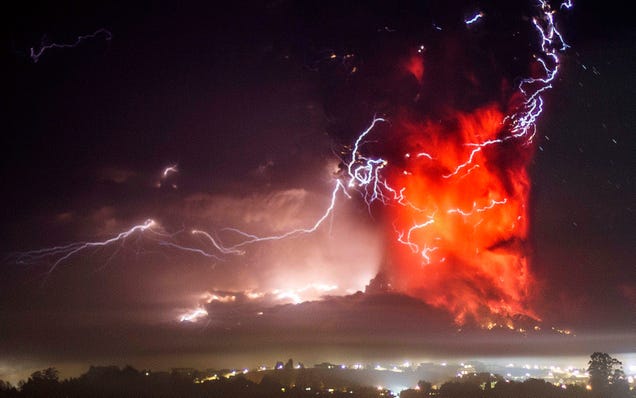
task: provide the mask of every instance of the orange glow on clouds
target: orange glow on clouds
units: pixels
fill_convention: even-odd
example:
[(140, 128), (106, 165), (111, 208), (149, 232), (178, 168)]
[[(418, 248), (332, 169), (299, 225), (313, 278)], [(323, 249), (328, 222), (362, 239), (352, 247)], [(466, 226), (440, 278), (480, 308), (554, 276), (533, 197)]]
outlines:
[(473, 146), (500, 137), (504, 128), (504, 115), (495, 104), (467, 113), (456, 113), (442, 123), (438, 121), (417, 124), (404, 121), (400, 127), (401, 133), (400, 150), (406, 153), (402, 168), (394, 168), (389, 178), (389, 184), (394, 187), (404, 188), (405, 206), (391, 206), (389, 219), (392, 240), (397, 232), (398, 242), (391, 245), (392, 263), (387, 272), (395, 288), (417, 297), (434, 306), (446, 308), (453, 313), (458, 324), (463, 324), (470, 316), (481, 324), (497, 317), (508, 317), (519, 314), (537, 318), (526, 303), (533, 280), (529, 272), (524, 246), (528, 233), (528, 211), (527, 207), (530, 185), (526, 165), (533, 148), (526, 143), (510, 142), (483, 147)]

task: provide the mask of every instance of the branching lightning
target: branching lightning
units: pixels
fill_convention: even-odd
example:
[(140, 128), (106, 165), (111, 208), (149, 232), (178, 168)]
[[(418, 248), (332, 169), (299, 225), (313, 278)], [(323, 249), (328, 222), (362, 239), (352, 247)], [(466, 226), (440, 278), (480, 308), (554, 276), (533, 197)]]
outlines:
[[(543, 94), (550, 89), (559, 69), (559, 52), (568, 48), (554, 21), (554, 12), (546, 1), (540, 0), (539, 5), (541, 15), (531, 21), (539, 37), (540, 52), (535, 57), (543, 74), (522, 79), (517, 88), (523, 100), (506, 116), (494, 109), (481, 109), (472, 114), (458, 115), (464, 150), (457, 148), (443, 152), (434, 147), (421, 152), (419, 148), (427, 146), (425, 128), (421, 136), (413, 135), (419, 146), (415, 156), (409, 151), (403, 156), (409, 166), (398, 173), (386, 157), (363, 155), (365, 141), (377, 124), (387, 120), (375, 118), (369, 128), (362, 132), (354, 143), (350, 159), (346, 166), (350, 187), (361, 191), (368, 206), (375, 201), (394, 205), (397, 220), (393, 224), (397, 242), (420, 257), (419, 265), (442, 264), (452, 255), (455, 268), (461, 264), (466, 267), (460, 274), (439, 271), (438, 275), (447, 275), (437, 281), (419, 274), (407, 266), (408, 257), (401, 259), (397, 277), (403, 288), (420, 296), (431, 304), (446, 307), (456, 314), (457, 323), (463, 323), (468, 315), (478, 318), (484, 306), (492, 314), (510, 315), (521, 314), (537, 318), (523, 303), (529, 283), (524, 256), (512, 246), (504, 251), (500, 248), (525, 238), (527, 231), (526, 201), (528, 194), (527, 172), (522, 165), (505, 173), (516, 173), (516, 177), (508, 176), (498, 177), (488, 165), (488, 158), (494, 152), (490, 148), (513, 142), (517, 148), (530, 147), (536, 134), (536, 123), (543, 110)], [(462, 284), (462, 272), (480, 273), (482, 281), (489, 280), (496, 298), (488, 299), (477, 289), (467, 288)], [(455, 293), (442, 293), (434, 285), (439, 284), (459, 283)], [(485, 15), (481, 12), (464, 22), (470, 26)], [(486, 197), (475, 196), (469, 209), (464, 202), (473, 195), (479, 195), (482, 189)], [(471, 229), (464, 229), (463, 224), (468, 224)], [(438, 175), (434, 170), (443, 170)], [(567, 9), (571, 3), (563, 4)]]
[(235, 228), (225, 228), (221, 231), (230, 232), (242, 239), (237, 243), (230, 246), (225, 246), (219, 241), (214, 239), (209, 233), (199, 230), (193, 230), (192, 234), (199, 234), (205, 236), (212, 245), (215, 248), (224, 254), (244, 254), (244, 251), (239, 249), (252, 244), (270, 241), (281, 240), (302, 234), (307, 234), (315, 232), (332, 213), (336, 205), (337, 197), (338, 192), (342, 192), (346, 197), (351, 198), (341, 180), (337, 179), (332, 192), (329, 204), (321, 217), (312, 225), (306, 228), (301, 228), (288, 231), (282, 234), (277, 235), (259, 236), (245, 232)]
[[(259, 235), (228, 227), (212, 232), (192, 228), (191, 235), (200, 238), (195, 246), (175, 242), (174, 235), (162, 234), (154, 229), (158, 226), (154, 220), (148, 220), (104, 241), (80, 242), (22, 253), (15, 257), (18, 262), (31, 263), (52, 260), (49, 272), (71, 257), (88, 250), (124, 242), (133, 235), (151, 233), (161, 237), (161, 246), (214, 258), (230, 255), (244, 255), (250, 245), (286, 239), (317, 231), (334, 212), (340, 194), (350, 199), (353, 191), (360, 193), (370, 212), (372, 203), (378, 202), (393, 208), (395, 241), (417, 258), (419, 268), (467, 263), (469, 268), (443, 272), (457, 272), (447, 279), (433, 279), (422, 282), (408, 273), (413, 271), (404, 264), (394, 274), (404, 277), (403, 289), (410, 293), (414, 291), (430, 304), (447, 308), (456, 315), (457, 323), (463, 323), (467, 315), (477, 316), (484, 306), (493, 314), (537, 316), (524, 305), (524, 293), (529, 283), (525, 260), (519, 260), (519, 254), (500, 249), (510, 242), (524, 238), (527, 232), (526, 200), (528, 195), (527, 173), (523, 165), (519, 167), (511, 188), (501, 181), (511, 176), (502, 177), (488, 169), (487, 153), (489, 149), (511, 142), (526, 148), (531, 145), (536, 134), (536, 123), (543, 110), (544, 101), (542, 95), (551, 88), (559, 70), (559, 52), (568, 48), (554, 21), (554, 12), (546, 0), (539, 0), (540, 17), (531, 20), (539, 38), (540, 51), (535, 57), (542, 75), (522, 79), (516, 89), (523, 100), (506, 115), (495, 109), (479, 109), (469, 114), (458, 114), (462, 143), (453, 149), (435, 147), (428, 142), (426, 134), (416, 138), (425, 143), (408, 149), (403, 156), (405, 167), (392, 163), (388, 156), (367, 155), (366, 146), (379, 124), (389, 122), (383, 117), (374, 117), (369, 126), (358, 135), (333, 186), (328, 204), (318, 219), (307, 227), (290, 230), (281, 234)], [(108, 41), (112, 36), (107, 30), (101, 29), (90, 35), (80, 36), (74, 43), (46, 45), (37, 50), (31, 48), (31, 57), (35, 63), (47, 49), (75, 47), (85, 40), (104, 34)], [(302, 302), (301, 289), (254, 293), (254, 297), (272, 296), (294, 302)], [(429, 284), (452, 282), (466, 290), (466, 296), (459, 297), (456, 292), (434, 293)], [(472, 273), (493, 284), (492, 288), (466, 287), (461, 278)], [(178, 318), (183, 322), (194, 322), (209, 315), (207, 310), (200, 306)], [(177, 165), (172, 165), (162, 170), (162, 180), (177, 172)], [(463, 21), (471, 26), (485, 16), (482, 11)], [(561, 8), (571, 8), (574, 4), (569, 0), (562, 3)], [(211, 301), (223, 301), (219, 296), (211, 296)], [(452, 291), (454, 284), (444, 288)], [(484, 256), (475, 259), (475, 253)], [(234, 242), (226, 245), (222, 240)]]
[(19, 263), (36, 263), (52, 259), (53, 262), (48, 271), (51, 272), (60, 264), (75, 255), (88, 250), (97, 248), (104, 247), (118, 243), (124, 243), (126, 239), (137, 233), (142, 233), (147, 231), (157, 235), (167, 236), (152, 229), (158, 225), (153, 219), (147, 219), (143, 224), (136, 225), (129, 229), (119, 233), (113, 237), (102, 241), (86, 242), (75, 242), (63, 246), (59, 246), (20, 253), (15, 256), (15, 260)]
[(33, 47), (30, 48), (30, 56), (34, 63), (37, 63), (42, 55), (47, 51), (51, 49), (75, 48), (80, 45), (84, 41), (102, 36), (109, 42), (112, 38), (112, 34), (108, 29), (101, 28), (94, 32), (95, 33), (80, 36), (72, 43), (59, 43), (43, 44), (37, 49)]

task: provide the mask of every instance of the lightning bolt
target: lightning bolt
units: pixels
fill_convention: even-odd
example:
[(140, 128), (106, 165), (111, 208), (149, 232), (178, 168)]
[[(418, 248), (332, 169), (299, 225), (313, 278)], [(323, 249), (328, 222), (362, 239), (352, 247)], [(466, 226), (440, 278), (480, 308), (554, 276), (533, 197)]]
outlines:
[[(392, 166), (387, 158), (368, 155), (364, 150), (370, 136), (380, 124), (390, 122), (385, 117), (374, 117), (368, 127), (357, 136), (342, 169), (341, 176), (335, 179), (328, 204), (320, 217), (307, 227), (290, 230), (281, 234), (257, 235), (234, 228), (224, 228), (218, 231), (232, 236), (237, 243), (226, 245), (213, 233), (198, 229), (191, 230), (191, 235), (199, 237), (205, 248), (183, 245), (176, 242), (173, 235), (164, 234), (155, 230), (159, 225), (151, 219), (103, 241), (80, 242), (22, 253), (15, 257), (19, 263), (32, 263), (52, 259), (51, 272), (60, 264), (73, 256), (88, 250), (124, 242), (133, 235), (150, 233), (158, 236), (162, 246), (219, 259), (218, 255), (243, 255), (249, 245), (286, 239), (303, 234), (310, 234), (318, 230), (333, 213), (340, 193), (347, 198), (351, 198), (351, 191), (360, 192), (370, 212), (372, 203), (379, 202), (383, 204), (409, 207), (417, 215), (408, 228), (401, 229), (394, 226), (397, 241), (421, 256), (423, 264), (431, 264), (441, 250), (434, 240), (416, 244), (413, 238), (437, 224), (436, 215), (455, 214), (464, 217), (486, 212), (508, 203), (508, 198), (490, 199), (490, 202), (478, 204), (474, 201), (471, 209), (452, 207), (431, 210), (418, 208), (408, 197), (406, 187), (392, 185), (384, 174)], [(518, 140), (527, 145), (531, 144), (536, 133), (536, 123), (543, 110), (544, 101), (542, 95), (551, 88), (559, 70), (560, 61), (558, 54), (568, 48), (554, 21), (554, 12), (546, 0), (539, 0), (541, 16), (531, 21), (538, 35), (541, 51), (535, 57), (541, 68), (541, 76), (522, 79), (517, 88), (523, 99), (520, 105), (501, 121), (502, 136), (494, 139), (463, 144), (467, 151), (460, 162), (451, 167), (443, 166), (450, 171), (440, 176), (445, 180), (464, 178), (480, 166), (474, 162), (487, 146), (500, 145), (510, 140)], [(37, 50), (31, 47), (31, 57), (36, 63), (44, 52), (50, 49), (75, 47), (85, 40), (102, 35), (109, 41), (112, 37), (111, 33), (103, 28), (92, 34), (78, 37), (74, 43), (46, 45)], [(415, 154), (407, 153), (403, 157), (424, 162), (437, 162), (436, 154), (422, 151)], [(182, 322), (193, 322), (207, 315), (207, 311), (201, 307), (179, 317)], [(299, 291), (279, 291), (280, 298), (297, 299)], [(163, 169), (162, 180), (178, 171), (176, 164)], [(469, 26), (484, 17), (484, 13), (480, 12), (463, 22)], [(572, 0), (561, 3), (561, 8), (572, 8)], [(501, 305), (496, 310), (506, 307)]]
[(110, 41), (112, 38), (112, 34), (108, 29), (101, 28), (91, 34), (84, 35), (78, 36), (74, 43), (54, 43), (46, 45), (42, 45), (38, 50), (33, 47), (30, 48), (30, 56), (34, 63), (37, 63), (42, 55), (48, 50), (53, 49), (74, 48), (78, 46), (84, 41), (102, 36), (104, 36), (105, 40)]
[[(554, 12), (545, 0), (540, 0), (539, 4), (542, 11), (542, 19), (533, 18), (532, 23), (539, 35), (542, 57), (536, 57), (537, 61), (541, 66), (544, 72), (544, 77), (533, 77), (522, 79), (518, 87), (519, 92), (523, 95), (524, 99), (523, 103), (516, 112), (505, 117), (503, 123), (509, 125), (509, 134), (501, 138), (486, 141), (479, 143), (466, 143), (466, 147), (473, 147), (466, 161), (460, 164), (450, 173), (443, 176), (445, 178), (450, 178), (458, 175), (460, 171), (471, 165), (476, 155), (485, 147), (500, 144), (511, 139), (523, 139), (529, 145), (536, 134), (536, 123), (543, 110), (543, 99), (540, 95), (552, 88), (552, 84), (558, 72), (560, 61), (557, 52), (566, 50), (569, 46), (564, 40), (557, 28), (554, 19)], [(568, 9), (572, 6), (572, 2), (568, 2)]]
[(175, 164), (165, 168), (162, 173), (162, 178), (167, 178), (169, 174), (178, 172), (178, 169), (176, 164)]
[(331, 194), (331, 198), (328, 206), (321, 217), (310, 226), (305, 228), (294, 229), (278, 235), (259, 236), (245, 232), (236, 228), (225, 228), (221, 231), (231, 232), (243, 239), (240, 242), (230, 246), (224, 246), (219, 241), (214, 239), (210, 234), (204, 231), (196, 230), (191, 231), (194, 234), (200, 234), (206, 237), (215, 248), (225, 254), (242, 254), (245, 252), (239, 248), (257, 243), (271, 241), (281, 240), (302, 234), (309, 234), (315, 232), (332, 213), (336, 205), (337, 197), (338, 192), (342, 192), (347, 198), (351, 197), (341, 180), (337, 179)]
[(475, 23), (479, 20), (484, 17), (484, 13), (483, 12), (479, 12), (475, 14), (475, 15), (468, 19), (465, 19), (464, 22), (467, 25), (471, 25)]
[(117, 243), (122, 243), (131, 236), (137, 233), (142, 233), (146, 231), (152, 232), (157, 235), (166, 236), (166, 235), (153, 230), (153, 227), (157, 227), (157, 223), (151, 219), (147, 219), (144, 223), (134, 226), (127, 230), (122, 232), (111, 238), (102, 241), (86, 242), (76, 242), (65, 245), (25, 252), (15, 256), (18, 263), (35, 263), (49, 259), (53, 259), (53, 263), (49, 269), (49, 273), (55, 270), (58, 265), (75, 255), (87, 250), (108, 246)]
[[(359, 134), (354, 142), (349, 159), (346, 163), (347, 184), (337, 178), (332, 191), (330, 202), (323, 214), (309, 227), (291, 230), (279, 235), (259, 236), (234, 228), (225, 228), (221, 231), (230, 232), (241, 238), (240, 242), (227, 247), (208, 232), (196, 229), (190, 231), (194, 235), (203, 236), (213, 249), (222, 254), (240, 255), (245, 253), (241, 248), (256, 243), (284, 239), (300, 234), (307, 234), (316, 231), (332, 213), (335, 206), (338, 192), (342, 192), (346, 197), (351, 198), (348, 188), (361, 191), (368, 206), (377, 200), (385, 204), (392, 202), (421, 211), (406, 199), (404, 187), (393, 188), (382, 175), (383, 170), (390, 164), (387, 159), (366, 156), (361, 152), (366, 140), (379, 123), (386, 123), (387, 119), (375, 116), (369, 126)], [(552, 87), (552, 83), (557, 74), (559, 65), (558, 51), (568, 47), (556, 27), (553, 16), (554, 12), (545, 0), (540, 0), (539, 4), (543, 13), (540, 19), (535, 18), (532, 23), (539, 34), (542, 52), (545, 58), (536, 57), (545, 74), (543, 77), (522, 79), (518, 87), (525, 99), (518, 111), (506, 117), (503, 122), (510, 125), (510, 134), (501, 138), (475, 143), (468, 143), (464, 146), (472, 147), (466, 161), (456, 165), (453, 171), (442, 176), (447, 179), (457, 176), (466, 168), (466, 173), (461, 175), (463, 177), (479, 166), (472, 164), (476, 156), (487, 146), (499, 144), (512, 139), (524, 139), (531, 143), (536, 131), (536, 121), (543, 110), (543, 101), (541, 94)], [(150, 229), (157, 224), (150, 220), (103, 242), (81, 242), (23, 253), (18, 259), (20, 261), (36, 261), (51, 257), (60, 256), (54, 263), (51, 269), (75, 254), (90, 248), (108, 245), (125, 239), (133, 233)], [(105, 34), (107, 41), (113, 37), (107, 29), (100, 29), (91, 34), (78, 37), (74, 43), (46, 45), (37, 50), (31, 48), (31, 56), (36, 63), (47, 49), (75, 47), (85, 40)], [(170, 242), (162, 242), (164, 246), (190, 251), (209, 257), (214, 255), (207, 251)], [(412, 232), (433, 223), (432, 219), (423, 223), (416, 224), (406, 233), (400, 233), (398, 241), (407, 242)], [(178, 171), (177, 164), (166, 167), (162, 172), (162, 180)], [(479, 12), (464, 22), (469, 25), (476, 22), (484, 16), (483, 12)], [(418, 152), (415, 157), (435, 161), (434, 157), (426, 152)], [(448, 213), (471, 214), (460, 209), (449, 209)], [(568, 8), (572, 7), (572, 1), (563, 2), (562, 7)], [(418, 246), (411, 243), (406, 243), (413, 248)], [(409, 159), (412, 154), (408, 153), (404, 156)], [(500, 203), (493, 200), (493, 205)], [(483, 209), (472, 209), (478, 212)]]
[[(531, 143), (536, 133), (536, 123), (543, 110), (543, 93), (550, 89), (559, 69), (559, 61), (558, 52), (566, 50), (569, 46), (565, 42), (554, 21), (554, 12), (545, 0), (540, 0), (541, 18), (534, 18), (532, 23), (539, 35), (541, 55), (536, 58), (542, 69), (544, 76), (525, 78), (519, 83), (518, 88), (524, 99), (516, 111), (504, 118), (501, 126), (508, 125), (507, 134), (502, 137), (481, 142), (464, 143), (470, 150), (466, 160), (458, 164), (448, 173), (441, 176), (445, 179), (456, 177), (464, 178), (480, 165), (472, 163), (484, 148), (493, 145), (499, 145), (509, 140), (522, 140), (527, 144)], [(366, 156), (360, 153), (365, 141), (379, 122), (388, 122), (383, 118), (374, 118), (370, 126), (360, 134), (354, 143), (350, 159), (347, 165), (347, 173), (349, 177), (348, 187), (362, 189), (367, 205), (377, 200), (385, 204), (390, 201), (405, 206), (409, 206), (421, 213), (405, 196), (405, 187), (392, 187), (382, 175), (382, 171), (390, 165), (386, 159)], [(422, 250), (419, 245), (412, 242), (411, 237), (414, 232), (433, 224), (435, 219), (431, 216), (427, 216), (428, 220), (415, 224), (406, 231), (396, 231), (399, 242), (420, 253), (428, 264), (431, 260), (429, 255), (437, 248), (426, 246)], [(490, 204), (478, 208), (475, 203), (470, 211), (454, 208), (448, 209), (446, 213), (466, 216), (487, 211), (498, 205), (507, 204), (507, 198), (492, 200)], [(483, 11), (464, 21), (468, 25), (475, 23), (484, 16)], [(419, 152), (415, 157), (434, 161), (434, 156), (427, 152)], [(567, 1), (561, 7), (570, 8), (573, 4)], [(413, 155), (406, 153), (405, 158), (410, 159)], [(409, 171), (402, 172), (408, 176)]]
[(490, 204), (479, 208), (476, 207), (476, 203), (474, 201), (473, 208), (469, 211), (464, 211), (458, 208), (452, 209), (447, 210), (447, 213), (451, 214), (456, 213), (454, 214), (459, 214), (463, 216), (469, 216), (475, 213), (479, 213), (484, 212), (493, 208), (498, 205), (503, 205), (507, 203), (507, 199), (505, 198), (500, 201), (492, 200)]

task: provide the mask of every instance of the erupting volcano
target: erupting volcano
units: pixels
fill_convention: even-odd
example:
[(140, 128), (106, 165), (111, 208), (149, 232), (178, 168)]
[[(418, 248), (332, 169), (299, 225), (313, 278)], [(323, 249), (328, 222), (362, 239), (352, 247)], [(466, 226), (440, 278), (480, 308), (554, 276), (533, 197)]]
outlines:
[[(321, 298), (317, 295), (300, 297), (312, 285), (330, 286), (329, 292), (348, 295), (360, 289), (339, 271), (346, 256), (334, 257), (324, 245), (318, 245), (312, 258), (310, 243), (299, 240), (288, 248), (305, 266), (300, 266), (273, 250), (270, 260), (251, 252), (250, 248), (291, 240), (301, 235), (330, 235), (325, 225), (340, 217), (336, 210), (346, 198), (362, 196), (363, 202), (354, 200), (354, 206), (367, 205), (372, 216), (379, 216), (373, 230), (385, 238), (386, 262), (379, 271), (388, 278), (392, 288), (452, 314), (458, 326), (472, 320), (482, 327), (505, 326), (513, 328), (513, 318), (540, 319), (540, 314), (529, 305), (535, 281), (528, 262), (530, 178), (527, 170), (535, 148), (536, 123), (543, 110), (543, 94), (550, 89), (559, 69), (559, 53), (568, 47), (557, 29), (552, 6), (544, 0), (527, 11), (534, 17), (513, 19), (510, 26), (495, 14), (497, 9), (479, 11), (466, 19), (457, 17), (421, 36), (425, 43), (374, 53), (378, 65), (365, 65), (366, 71), (359, 73), (357, 57), (351, 53), (341, 56), (331, 51), (316, 64), (342, 60), (336, 74), (346, 71), (348, 76), (367, 74), (357, 83), (369, 92), (345, 102), (366, 103), (378, 116), (353, 140), (347, 137), (338, 171), (329, 170), (333, 183), (330, 199), (322, 211), (307, 215), (300, 212), (309, 201), (308, 190), (296, 188), (276, 191), (250, 201), (238, 194), (227, 197), (200, 194), (185, 196), (178, 211), (198, 220), (195, 225), (218, 225), (216, 229), (179, 228), (154, 218), (100, 241), (83, 241), (17, 254), (16, 261), (26, 263), (49, 261), (49, 273), (74, 256), (110, 246), (124, 245), (135, 235), (143, 235), (148, 239), (138, 245), (154, 245), (161, 251), (175, 251), (221, 262), (230, 257), (247, 264), (252, 261), (264, 270), (260, 276), (252, 269), (254, 282), (248, 285), (242, 277), (228, 286), (212, 285), (212, 292), (226, 292), (228, 297), (247, 297), (247, 301), (268, 296), (297, 303)], [(356, 245), (345, 242), (333, 252), (348, 251), (350, 257), (366, 265), (361, 280), (378, 271), (364, 242), (376, 242), (361, 235), (357, 222), (345, 222), (360, 240)], [(190, 313), (178, 317), (182, 321), (193, 321), (207, 315), (203, 307), (220, 297), (216, 293)], [(264, 179), (276, 162), (270, 160), (257, 166), (251, 178)], [(181, 174), (181, 168), (174, 164), (164, 168), (156, 188), (161, 188), (169, 174)], [(518, 45), (517, 39), (527, 37), (532, 52)], [(378, 57), (376, 53), (401, 54), (395, 57)], [(510, 35), (514, 40), (500, 41), (501, 34)], [(161, 219), (177, 218), (168, 210)], [(332, 272), (325, 272), (321, 264), (332, 265)], [(315, 281), (314, 274), (326, 280)], [(172, 192), (180, 187), (173, 182)]]
[[(513, 328), (512, 319), (516, 317), (539, 320), (539, 315), (529, 305), (534, 280), (528, 264), (527, 242), (529, 230), (529, 208), (530, 183), (528, 167), (534, 151), (535, 122), (543, 109), (543, 92), (550, 88), (559, 68), (558, 52), (567, 48), (554, 23), (553, 12), (547, 3), (541, 3), (542, 14), (531, 21), (539, 38), (541, 53), (532, 59), (530, 77), (521, 79), (516, 87), (505, 77), (500, 77), (499, 88), (486, 87), (467, 65), (467, 56), (448, 49), (457, 39), (439, 47), (430, 64), (462, 65), (456, 75), (439, 66), (432, 68), (425, 67), (425, 45), (405, 62), (401, 70), (411, 75), (419, 90), (413, 104), (402, 106), (388, 126), (375, 127), (386, 119), (376, 118), (371, 126), (359, 136), (353, 149), (353, 156), (347, 166), (351, 186), (362, 188), (368, 205), (377, 200), (387, 206), (386, 214), (389, 260), (382, 270), (394, 289), (421, 299), (431, 305), (449, 310), (461, 326), (470, 318), (483, 327), (504, 326)], [(451, 80), (446, 87), (438, 81)], [(457, 87), (462, 78), (466, 84)], [(440, 80), (434, 72), (444, 75)]]
[(505, 130), (503, 113), (493, 104), (467, 114), (459, 113), (446, 123), (403, 124), (400, 145), (405, 151), (403, 164), (392, 168), (388, 181), (391, 186), (399, 188), (403, 205), (390, 207), (389, 228), (395, 230), (398, 239), (390, 247), (393, 265), (386, 270), (394, 287), (422, 299), (430, 304), (447, 308), (454, 314), (458, 323), (463, 323), (468, 315), (483, 323), (492, 315), (511, 315), (520, 314), (537, 317), (525, 304), (532, 281), (528, 266), (524, 245), (528, 232), (527, 204), (530, 187), (526, 166), (533, 147), (516, 141), (500, 146), (490, 146), (476, 152), (472, 143), (481, 143), (500, 138)]

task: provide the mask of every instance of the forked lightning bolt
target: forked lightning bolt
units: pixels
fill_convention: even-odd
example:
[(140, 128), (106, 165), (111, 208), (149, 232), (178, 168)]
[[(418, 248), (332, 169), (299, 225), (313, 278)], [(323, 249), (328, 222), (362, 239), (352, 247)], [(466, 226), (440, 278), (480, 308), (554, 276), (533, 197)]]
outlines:
[(38, 49), (31, 47), (30, 50), (30, 56), (34, 63), (37, 63), (42, 55), (47, 51), (53, 49), (73, 48), (78, 46), (84, 41), (102, 36), (109, 41), (112, 39), (112, 33), (106, 29), (102, 28), (94, 32), (95, 33), (79, 36), (78, 36), (74, 42), (70, 43), (55, 43), (43, 45)]
[(48, 270), (51, 272), (61, 263), (75, 255), (88, 250), (108, 246), (117, 243), (122, 243), (131, 236), (137, 233), (141, 233), (148, 231), (165, 236), (165, 235), (151, 230), (158, 225), (154, 220), (148, 219), (143, 223), (135, 226), (125, 231), (120, 233), (113, 237), (102, 241), (86, 242), (75, 242), (67, 245), (48, 248), (25, 252), (15, 255), (15, 260), (20, 263), (35, 263), (52, 259), (53, 263)]
[[(482, 202), (473, 202), (472, 207), (452, 205), (445, 203), (438, 208), (420, 209), (408, 197), (406, 187), (392, 185), (387, 174), (393, 166), (385, 157), (370, 155), (366, 149), (370, 136), (376, 133), (378, 125), (389, 121), (381, 117), (374, 117), (369, 126), (356, 137), (340, 174), (335, 180), (328, 203), (319, 217), (305, 228), (292, 229), (280, 234), (258, 235), (231, 227), (211, 232), (198, 229), (190, 230), (192, 236), (200, 238), (195, 245), (185, 245), (175, 241), (176, 234), (169, 235), (156, 231), (157, 223), (151, 219), (103, 241), (80, 242), (22, 253), (15, 257), (18, 262), (31, 263), (49, 260), (53, 262), (49, 272), (71, 257), (92, 249), (122, 243), (135, 234), (153, 234), (162, 246), (215, 258), (230, 255), (243, 255), (249, 245), (286, 239), (299, 235), (312, 233), (319, 229), (333, 213), (340, 193), (349, 199), (355, 191), (362, 196), (370, 211), (372, 203), (377, 202), (388, 205), (409, 207), (416, 215), (409, 226), (400, 229), (395, 227), (396, 239), (421, 257), (423, 265), (436, 261), (443, 262), (438, 245), (439, 236), (427, 236), (424, 242), (415, 242), (414, 237), (439, 225), (439, 218), (450, 214), (468, 219), (475, 214), (498, 211), (498, 207), (509, 203), (507, 197), (489, 197)], [(536, 133), (536, 123), (543, 110), (544, 101), (542, 95), (551, 88), (559, 70), (559, 52), (568, 48), (554, 21), (554, 12), (545, 0), (539, 0), (540, 17), (532, 19), (532, 24), (539, 37), (540, 51), (536, 56), (541, 72), (541, 76), (522, 79), (517, 88), (523, 100), (520, 105), (502, 120), (501, 133), (497, 138), (463, 144), (461, 160), (450, 166), (440, 163), (435, 152), (406, 153), (403, 157), (411, 161), (442, 166), (440, 176), (449, 183), (465, 178), (479, 167), (477, 159), (485, 153), (484, 148), (515, 140), (524, 145), (531, 144)], [(46, 45), (37, 50), (31, 48), (31, 57), (35, 63), (48, 49), (74, 47), (87, 39), (103, 34), (108, 41), (112, 36), (107, 30), (101, 29), (90, 35), (80, 36), (74, 43)], [(207, 315), (206, 309), (199, 308), (181, 317), (181, 321), (194, 321)], [(163, 169), (161, 178), (165, 179), (172, 173), (178, 172), (175, 164)], [(470, 26), (485, 16), (480, 12), (463, 22)], [(224, 244), (219, 235), (232, 239), (232, 244)], [(572, 8), (572, 1), (566, 1), (560, 7)], [(480, 220), (474, 225), (475, 229), (484, 220)], [(409, 176), (409, 170), (399, 171)], [(376, 137), (379, 141), (388, 137)]]

